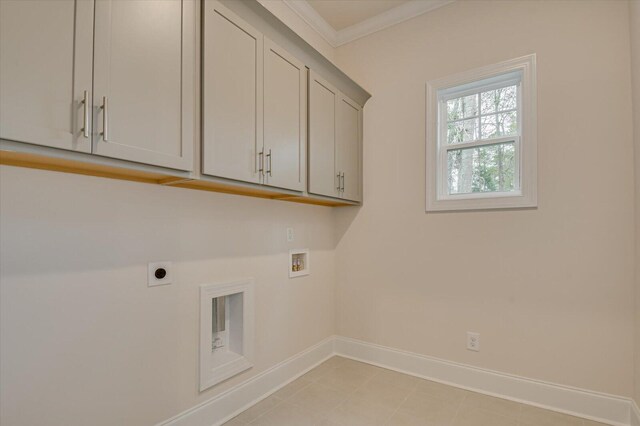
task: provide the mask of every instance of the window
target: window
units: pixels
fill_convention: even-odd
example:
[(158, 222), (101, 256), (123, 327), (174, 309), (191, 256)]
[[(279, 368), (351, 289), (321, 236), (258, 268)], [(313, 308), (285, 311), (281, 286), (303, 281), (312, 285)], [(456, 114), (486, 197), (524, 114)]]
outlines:
[(537, 206), (536, 181), (536, 143), (535, 54), (525, 57), (434, 81), (427, 83), (427, 211), (487, 209), (529, 207)]

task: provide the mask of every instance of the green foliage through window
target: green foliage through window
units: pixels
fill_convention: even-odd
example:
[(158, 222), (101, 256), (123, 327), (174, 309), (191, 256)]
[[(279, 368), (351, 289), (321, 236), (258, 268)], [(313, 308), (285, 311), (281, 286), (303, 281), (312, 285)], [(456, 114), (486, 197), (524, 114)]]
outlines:
[(514, 142), (480, 146), (471, 148), (452, 150), (448, 151), (448, 162), (449, 178), (448, 185), (450, 194), (464, 194), (478, 192), (507, 192), (515, 190), (515, 146)]
[(516, 190), (516, 140), (491, 144), (492, 139), (519, 135), (518, 112), (518, 92), (516, 84), (511, 86), (488, 90), (452, 99), (446, 101), (447, 116), (446, 131), (446, 145), (452, 145), (471, 142), (487, 141), (485, 144), (459, 149), (447, 149), (448, 169), (448, 188), (450, 194), (465, 194), (479, 192), (507, 192)]

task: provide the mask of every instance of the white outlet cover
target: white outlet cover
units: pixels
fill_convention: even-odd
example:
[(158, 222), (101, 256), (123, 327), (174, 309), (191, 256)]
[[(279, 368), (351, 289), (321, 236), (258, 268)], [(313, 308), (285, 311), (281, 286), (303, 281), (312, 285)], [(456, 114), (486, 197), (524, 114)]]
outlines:
[(467, 332), (467, 349), (471, 351), (474, 351), (479, 352), (480, 350), (480, 334), (475, 332)]
[[(150, 262), (148, 265), (148, 287), (155, 286), (167, 285), (172, 283), (172, 263), (169, 261), (159, 261), (157, 262)], [(156, 271), (159, 269), (163, 269), (166, 271), (166, 275), (162, 278), (156, 278)]]
[(286, 229), (286, 232), (287, 242), (293, 242), (295, 237), (295, 233), (294, 228), (289, 227), (289, 228)]

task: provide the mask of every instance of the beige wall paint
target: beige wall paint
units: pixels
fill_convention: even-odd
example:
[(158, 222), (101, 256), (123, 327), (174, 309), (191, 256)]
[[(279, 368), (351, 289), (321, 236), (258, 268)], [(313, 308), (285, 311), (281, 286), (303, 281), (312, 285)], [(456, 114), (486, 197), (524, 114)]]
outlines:
[[(0, 166), (0, 282), (0, 360), (1, 408), (0, 425), (153, 425), (191, 407), (309, 347), (334, 333), (334, 251), (332, 209), (327, 208), (75, 175)], [(223, 281), (241, 277), (254, 277), (256, 293), (255, 368), (202, 393), (198, 393), (199, 284)], [(288, 249), (296, 247), (310, 247), (314, 268), (311, 276), (288, 279)], [(147, 261), (173, 260), (175, 283), (167, 286), (147, 288)], [(295, 227), (296, 242), (286, 243), (287, 226)]]
[[(618, 394), (630, 394), (632, 302), (629, 218), (630, 137), (624, 88), (621, 34), (625, 31), (618, 6), (591, 5), (571, 11), (568, 5), (516, 4), (500, 7), (464, 2), (418, 18), (341, 48), (338, 61), (375, 94), (365, 110), (365, 207), (361, 209), (332, 209), (1, 166), (0, 176), (0, 424), (68, 425), (70, 417), (86, 424), (149, 424), (165, 419), (211, 397), (334, 333), (339, 319), (341, 334), (457, 361)], [(535, 51), (540, 55), (540, 188), (541, 207), (538, 211), (424, 215), (424, 84), (425, 80)], [(198, 283), (254, 275), (257, 293), (256, 366), (252, 370), (201, 394), (197, 393)], [(260, 1), (332, 61), (335, 51), (281, 2)], [(311, 277), (293, 280), (286, 279), (286, 251), (291, 247), (311, 247), (314, 267)], [(146, 288), (146, 261), (173, 260), (177, 282), (168, 287)], [(476, 43), (479, 17), (496, 25), (509, 16), (516, 22), (496, 30), (481, 29), (483, 36), (510, 34), (502, 51), (491, 42), (484, 50)], [(570, 173), (601, 161), (611, 172), (590, 191), (583, 176)], [(463, 350), (465, 330), (482, 331), (482, 352), (476, 355)], [(462, 269), (439, 252), (460, 248), (467, 261)], [(612, 110), (582, 108), (595, 98), (610, 96)], [(447, 36), (446, 25), (455, 19), (467, 23), (467, 29)], [(286, 226), (296, 227), (296, 242), (288, 245), (283, 239)], [(578, 86), (602, 81), (595, 94), (583, 94)], [(565, 112), (555, 103), (567, 99), (579, 106)], [(597, 152), (600, 139), (613, 144), (612, 151)], [(562, 170), (563, 161), (580, 148), (585, 149), (569, 161), (570, 170)], [(570, 79), (573, 56), (581, 73)], [(334, 293), (335, 271), (339, 272), (341, 291)], [(339, 265), (334, 264), (335, 241), (339, 240)], [(493, 252), (486, 252), (487, 238), (494, 238)], [(565, 200), (562, 195), (574, 186), (578, 189)], [(536, 36), (518, 36), (518, 29), (529, 31)], [(613, 181), (615, 190), (601, 194)], [(605, 115), (606, 124), (594, 118)]]
[[(269, 368), (335, 333), (334, 215), (331, 208), (290, 203), (97, 178), (0, 166), (0, 425), (72, 425), (156, 424), (196, 405)], [(256, 290), (255, 367), (207, 391), (198, 393), (199, 284), (223, 281), (243, 277), (255, 277)], [(334, 50), (281, 2), (265, 2), (271, 11), (332, 61)], [(147, 262), (159, 260), (173, 261), (175, 283), (169, 286), (147, 288)], [(288, 249), (309, 248), (314, 272), (308, 277), (288, 279)], [(286, 243), (286, 227), (295, 228), (295, 242)]]
[[(340, 335), (508, 373), (625, 396), (633, 393), (633, 353), (634, 199), (630, 80), (628, 3), (620, 2), (461, 1), (338, 48), (337, 63), (374, 94), (365, 109), (364, 144), (364, 207), (338, 211), (337, 282), (337, 326)], [(535, 210), (425, 214), (425, 81), (536, 52), (538, 56), (539, 209)], [(480, 332), (482, 350), (478, 353), (465, 350), (465, 331)]]
[(630, 10), (630, 28), (631, 44), (633, 105), (635, 154), (636, 209), (636, 309), (635, 364), (635, 399), (640, 407), (640, 0), (634, 0), (629, 2)]

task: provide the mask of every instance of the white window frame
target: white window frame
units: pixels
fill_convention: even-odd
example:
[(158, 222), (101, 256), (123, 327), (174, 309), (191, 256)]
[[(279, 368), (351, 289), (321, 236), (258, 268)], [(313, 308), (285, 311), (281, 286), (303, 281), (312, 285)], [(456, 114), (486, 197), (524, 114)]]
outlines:
[[(537, 149), (536, 114), (537, 110), (536, 89), (536, 55), (532, 54), (527, 56), (472, 70), (428, 82), (426, 87), (427, 113), (426, 144), (426, 208), (426, 212), (443, 211), (525, 208), (537, 207)], [(447, 120), (446, 109), (446, 100), (463, 96), (467, 93), (475, 93), (479, 90), (489, 90), (493, 87), (504, 87), (510, 78), (518, 82), (518, 118), (519, 131), (518, 135), (446, 145), (446, 133), (441, 135), (441, 123)], [(515, 150), (517, 159), (515, 172), (516, 190), (507, 192), (491, 192), (460, 194), (449, 194), (447, 156), (449, 150), (496, 144), (515, 141)]]

